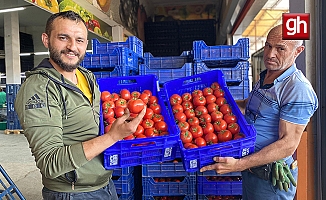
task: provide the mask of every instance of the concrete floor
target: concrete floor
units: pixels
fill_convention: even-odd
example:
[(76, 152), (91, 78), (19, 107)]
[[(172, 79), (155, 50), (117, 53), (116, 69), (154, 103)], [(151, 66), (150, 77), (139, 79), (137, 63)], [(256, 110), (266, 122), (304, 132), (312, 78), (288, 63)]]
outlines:
[[(34, 158), (31, 153), (26, 139), (23, 134), (6, 134), (2, 131), (0, 131), (0, 164), (5, 170), (9, 176), (27, 200), (42, 200), (41, 189), (42, 191), (41, 175), (35, 164)], [(1, 173), (0, 174), (0, 179), (6, 183), (6, 182)], [(3, 189), (0, 184), (0, 190)]]

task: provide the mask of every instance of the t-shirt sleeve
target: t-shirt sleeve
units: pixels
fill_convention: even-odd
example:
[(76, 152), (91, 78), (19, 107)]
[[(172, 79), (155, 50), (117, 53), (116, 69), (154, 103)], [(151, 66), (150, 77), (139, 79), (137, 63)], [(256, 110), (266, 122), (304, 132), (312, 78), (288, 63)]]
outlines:
[(282, 101), (280, 114), (280, 118), (286, 121), (296, 124), (300, 124), (304, 125), (308, 123), (311, 117), (318, 108), (318, 101), (317, 96), (312, 87), (309, 83), (303, 82), (298, 82), (293, 84), (289, 87), (283, 88), (282, 92), (280, 103)]

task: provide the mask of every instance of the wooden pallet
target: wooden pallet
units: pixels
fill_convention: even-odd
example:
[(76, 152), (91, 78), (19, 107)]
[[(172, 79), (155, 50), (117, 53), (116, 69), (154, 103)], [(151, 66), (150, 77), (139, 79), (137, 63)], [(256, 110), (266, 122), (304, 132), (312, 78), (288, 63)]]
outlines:
[(15, 129), (14, 130), (6, 129), (5, 131), (4, 129), (4, 134), (9, 134), (13, 133), (14, 134), (18, 134), (23, 133), (23, 130)]

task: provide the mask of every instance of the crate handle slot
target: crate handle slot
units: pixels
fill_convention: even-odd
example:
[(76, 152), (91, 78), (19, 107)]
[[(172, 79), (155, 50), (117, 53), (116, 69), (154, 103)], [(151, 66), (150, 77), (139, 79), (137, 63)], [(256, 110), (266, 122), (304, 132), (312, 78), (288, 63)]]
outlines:
[[(144, 147), (153, 146), (157, 146), (156, 142), (154, 141), (150, 141), (148, 142), (144, 142), (134, 143), (130, 146), (133, 147), (143, 147), (146, 146)], [(133, 141), (135, 141), (134, 139)]]
[(188, 79), (183, 81), (182, 84), (183, 86), (191, 84), (198, 83), (202, 82), (202, 81), (201, 77), (193, 77), (195, 78)]

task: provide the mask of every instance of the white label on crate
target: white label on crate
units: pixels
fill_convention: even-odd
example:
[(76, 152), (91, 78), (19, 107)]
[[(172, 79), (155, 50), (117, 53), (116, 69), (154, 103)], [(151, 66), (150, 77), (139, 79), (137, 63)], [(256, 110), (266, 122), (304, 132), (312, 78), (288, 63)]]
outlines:
[(164, 157), (171, 157), (172, 151), (172, 147), (168, 147), (170, 148), (165, 148)]
[(190, 160), (190, 168), (197, 168), (197, 159), (193, 160)]
[(242, 156), (245, 156), (249, 154), (249, 148), (244, 148), (242, 151)]
[(118, 155), (111, 155), (110, 158), (110, 166), (113, 165), (117, 165), (118, 163)]

